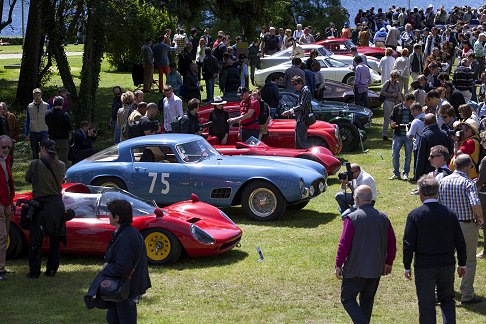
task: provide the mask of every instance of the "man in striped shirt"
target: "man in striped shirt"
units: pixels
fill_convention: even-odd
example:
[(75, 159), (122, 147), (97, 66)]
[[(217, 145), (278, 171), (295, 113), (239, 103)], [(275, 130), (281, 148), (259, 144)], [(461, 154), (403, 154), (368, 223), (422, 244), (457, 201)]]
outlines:
[(474, 287), (473, 287), (476, 268), (476, 251), (478, 243), (479, 230), (478, 227), (484, 223), (481, 205), (478, 196), (478, 192), (473, 180), (468, 178), (468, 173), (470, 169), (475, 167), (469, 155), (462, 154), (456, 157), (456, 170), (450, 175), (441, 180), (439, 188), (439, 202), (448, 207), (456, 213), (466, 242), (467, 257), (466, 266), (466, 273), (462, 278), (460, 287), (461, 295), (461, 304), (466, 305), (480, 303), (482, 299), (474, 295)]

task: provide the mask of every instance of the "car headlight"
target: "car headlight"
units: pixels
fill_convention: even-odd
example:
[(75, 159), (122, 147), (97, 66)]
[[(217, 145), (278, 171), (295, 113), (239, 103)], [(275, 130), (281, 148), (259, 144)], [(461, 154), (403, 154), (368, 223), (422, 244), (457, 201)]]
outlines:
[(310, 196), (313, 197), (315, 193), (315, 191), (314, 186), (310, 186), (309, 191)]
[(303, 195), (305, 190), (305, 184), (303, 179), (301, 178), (299, 182), (299, 186), (301, 193), (301, 195)]
[(221, 210), (219, 210), (219, 213), (227, 220), (234, 225), (236, 225), (229, 216), (228, 216)]
[(215, 240), (207, 233), (203, 230), (194, 224), (190, 224), (190, 230), (192, 235), (194, 239), (203, 244), (210, 245), (214, 244)]

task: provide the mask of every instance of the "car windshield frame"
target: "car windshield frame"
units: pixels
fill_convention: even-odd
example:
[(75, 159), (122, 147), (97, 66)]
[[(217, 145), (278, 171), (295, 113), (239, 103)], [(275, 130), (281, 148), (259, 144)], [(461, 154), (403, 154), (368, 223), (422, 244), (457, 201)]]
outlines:
[(180, 143), (175, 146), (175, 150), (181, 161), (185, 163), (197, 163), (203, 160), (215, 157), (219, 157), (221, 156), (205, 139), (199, 139), (183, 143)]
[(94, 154), (87, 158), (86, 159), (87, 161), (92, 162), (112, 162), (118, 160), (119, 156), (119, 149), (118, 144), (110, 147), (106, 149)]

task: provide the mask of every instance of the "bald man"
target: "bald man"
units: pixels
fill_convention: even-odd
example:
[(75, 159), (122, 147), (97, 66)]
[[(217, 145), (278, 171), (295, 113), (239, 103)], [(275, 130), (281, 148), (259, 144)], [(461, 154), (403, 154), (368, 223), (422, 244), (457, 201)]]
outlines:
[[(379, 283), (382, 274), (387, 275), (391, 273), (396, 253), (396, 238), (391, 224), (386, 214), (372, 207), (372, 189), (366, 185), (360, 185), (354, 191), (354, 199), (357, 209), (345, 217), (343, 230), (338, 248), (335, 267), (336, 277), (342, 281), (341, 292), (341, 302), (354, 323), (370, 323), (374, 299)], [(359, 305), (356, 299), (359, 293)]]

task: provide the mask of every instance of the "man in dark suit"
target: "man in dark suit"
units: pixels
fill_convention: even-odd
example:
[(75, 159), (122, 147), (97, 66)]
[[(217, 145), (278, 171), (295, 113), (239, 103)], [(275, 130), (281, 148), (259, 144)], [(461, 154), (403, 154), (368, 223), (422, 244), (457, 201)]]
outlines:
[(466, 243), (456, 214), (447, 207), (438, 202), (439, 182), (431, 175), (426, 175), (419, 179), (418, 183), (419, 193), (423, 205), (411, 211), (408, 216), (403, 239), (403, 252), (404, 274), (407, 279), (411, 280), (411, 264), (414, 257), (415, 282), (419, 308), (419, 323), (436, 323), (435, 302), (435, 289), (437, 286), (437, 298), (440, 303), (444, 323), (456, 323), (454, 294), (454, 287), (455, 253), (457, 251), (458, 266), (457, 271), (458, 276), (462, 277), (466, 271)]
[(422, 134), (419, 140), (417, 148), (417, 158), (414, 173), (415, 180), (418, 180), (421, 176), (430, 172), (434, 171), (434, 167), (430, 165), (429, 157), (430, 151), (433, 146), (442, 145), (446, 147), (451, 152), (453, 152), (453, 143), (451, 138), (440, 129), (436, 121), (436, 116), (431, 113), (425, 115), (424, 120), (424, 124), (425, 126)]
[(71, 160), (73, 165), (96, 153), (96, 151), (93, 147), (93, 143), (96, 139), (97, 135), (96, 130), (89, 128), (90, 124), (88, 121), (82, 121), (80, 124), (80, 128), (74, 132), (72, 140), (73, 143), (70, 149), (69, 154), (69, 160)]
[(191, 63), (190, 69), (185, 76), (183, 81), (184, 89), (184, 101), (187, 102), (194, 98), (201, 100), (201, 96), (200, 91), (202, 91), (202, 87), (199, 82), (198, 77), (198, 67), (196, 63)]

